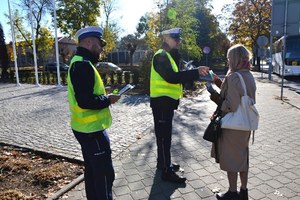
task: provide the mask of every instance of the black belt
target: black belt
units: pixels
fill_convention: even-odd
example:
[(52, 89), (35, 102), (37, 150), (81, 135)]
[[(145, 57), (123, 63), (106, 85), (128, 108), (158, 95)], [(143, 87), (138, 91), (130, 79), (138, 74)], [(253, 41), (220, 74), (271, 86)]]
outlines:
[(104, 130), (99, 131), (90, 133), (86, 133), (80, 132), (73, 130), (76, 134), (80, 134), (84, 136), (93, 138), (103, 134)]

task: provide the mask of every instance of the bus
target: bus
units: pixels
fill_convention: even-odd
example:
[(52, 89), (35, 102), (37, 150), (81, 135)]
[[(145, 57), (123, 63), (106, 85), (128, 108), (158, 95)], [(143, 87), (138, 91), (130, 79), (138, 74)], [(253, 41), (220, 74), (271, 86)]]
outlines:
[[(275, 73), (281, 76), (300, 76), (300, 35), (296, 35), (292, 36), (287, 36), (286, 39), (286, 45), (284, 45), (284, 37), (281, 37), (280, 39), (273, 43), (272, 50), (272, 59), (273, 73)], [(284, 73), (282, 72), (283, 64), (285, 65), (284, 68)], [(286, 48), (284, 52), (284, 47)], [(284, 54), (285, 51), (285, 56)], [(284, 59), (284, 64), (283, 62)]]

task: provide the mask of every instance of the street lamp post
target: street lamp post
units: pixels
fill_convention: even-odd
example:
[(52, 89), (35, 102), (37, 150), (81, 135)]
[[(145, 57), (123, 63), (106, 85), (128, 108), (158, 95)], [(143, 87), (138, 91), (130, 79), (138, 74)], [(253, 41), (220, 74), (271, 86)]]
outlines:
[(58, 85), (56, 86), (60, 87), (61, 85), (60, 78), (60, 74), (59, 59), (58, 45), (57, 34), (57, 28), (56, 13), (56, 9), (55, 0), (52, 0), (53, 7), (54, 13), (54, 19), (55, 35), (55, 41), (56, 57), (57, 73), (57, 79), (58, 83), (57, 83)]
[(14, 27), (11, 16), (10, 1), (8, 0), (9, 15), (11, 28), (12, 36), (12, 42), (14, 57), (15, 73), (16, 78), (17, 86), (21, 86), (21, 84), (19, 82), (19, 76), (18, 72), (17, 57), (16, 51), (15, 36)]
[(208, 66), (208, 54), (209, 54), (211, 50), (210, 51), (210, 47), (206, 46), (203, 48), (203, 51), (206, 56), (206, 66)]
[(32, 14), (33, 10), (32, 12), (32, 0), (29, 0), (29, 5), (30, 11), (29, 15), (31, 24), (31, 32), (32, 38), (33, 48), (34, 62), (35, 72), (36, 86), (40, 86), (38, 78), (37, 60), (36, 53), (36, 49), (35, 38), (33, 25)]

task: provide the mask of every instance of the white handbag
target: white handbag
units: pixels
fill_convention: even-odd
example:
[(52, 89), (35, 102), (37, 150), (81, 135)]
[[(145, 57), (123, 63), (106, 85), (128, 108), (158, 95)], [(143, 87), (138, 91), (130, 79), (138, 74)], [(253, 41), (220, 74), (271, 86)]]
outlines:
[(247, 95), (247, 92), (245, 83), (243, 77), (237, 71), (236, 73), (239, 77), (244, 91), (244, 95), (241, 97), (241, 101), (240, 104), (235, 112), (230, 112), (225, 115), (221, 120), (221, 128), (237, 130), (249, 131), (253, 131), (258, 129), (259, 118), (259, 114), (254, 104), (254, 100)]

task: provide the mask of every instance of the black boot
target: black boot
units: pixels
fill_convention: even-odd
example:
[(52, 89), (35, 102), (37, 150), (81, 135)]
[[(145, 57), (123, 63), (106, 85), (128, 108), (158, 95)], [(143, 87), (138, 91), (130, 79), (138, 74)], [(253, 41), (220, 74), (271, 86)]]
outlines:
[(228, 190), (226, 193), (219, 193), (216, 195), (217, 199), (222, 200), (239, 200), (239, 196), (237, 192), (238, 191), (233, 192)]
[(172, 168), (174, 172), (178, 172), (180, 168), (180, 165), (176, 163), (172, 163)]
[[(172, 167), (170, 168), (172, 168), (174, 172), (178, 172), (180, 169), (180, 165), (176, 163), (172, 163)], [(165, 170), (163, 169), (165, 168), (157, 164), (157, 169), (161, 170)]]
[(180, 176), (173, 171), (162, 171), (162, 172), (161, 176), (162, 180), (176, 183), (183, 183), (187, 180), (185, 179), (187, 178)]
[(248, 200), (248, 189), (245, 189), (245, 190), (241, 188), (240, 187), (239, 198), (241, 200)]

